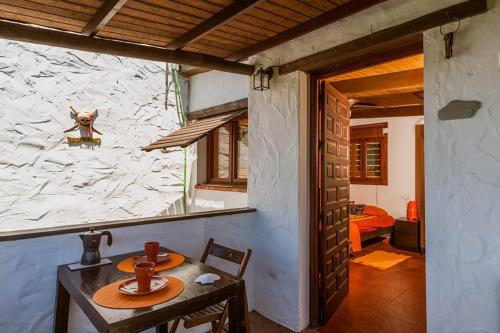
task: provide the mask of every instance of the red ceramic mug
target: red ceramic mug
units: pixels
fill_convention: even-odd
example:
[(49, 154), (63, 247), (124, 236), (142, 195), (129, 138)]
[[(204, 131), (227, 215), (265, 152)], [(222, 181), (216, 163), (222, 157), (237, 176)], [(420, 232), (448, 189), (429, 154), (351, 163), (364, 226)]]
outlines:
[(153, 241), (151, 242), (146, 242), (145, 245), (145, 252), (147, 259), (148, 262), (151, 262), (156, 263), (159, 249), (159, 242)]
[(155, 264), (154, 262), (144, 262), (136, 264), (134, 268), (135, 272), (138, 289), (138, 292), (146, 292), (150, 290), (151, 286), (151, 281), (154, 274), (154, 270)]

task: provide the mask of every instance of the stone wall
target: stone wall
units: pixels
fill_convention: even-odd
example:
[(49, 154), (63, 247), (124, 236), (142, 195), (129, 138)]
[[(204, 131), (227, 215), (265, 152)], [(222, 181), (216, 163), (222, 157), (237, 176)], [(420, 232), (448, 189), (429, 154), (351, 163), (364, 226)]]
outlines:
[[(158, 151), (146, 153), (139, 149), (178, 127), (173, 96), (169, 96), (169, 111), (165, 107), (165, 64), (23, 43), (0, 40), (0, 231), (92, 222), (115, 219), (182, 213), (179, 200), (182, 195), (182, 152), (177, 150), (164, 155)], [(73, 126), (74, 121), (70, 115), (70, 106), (83, 111), (99, 110), (94, 127), (103, 133), (101, 146), (85, 144), (70, 146), (63, 131)], [(67, 134), (75, 137), (80, 135), (79, 130)], [(94, 137), (102, 137), (95, 132)]]
[[(488, 13), (462, 21), (460, 31), (455, 34), (454, 57), (447, 61), (444, 57), (444, 47), (442, 37), (438, 29), (427, 32), (424, 39), (425, 61), (425, 107), (426, 195), (427, 313), (428, 333), (476, 332), (500, 332), (500, 288), (500, 207), (498, 203), (500, 198), (500, 99), (499, 95), (500, 71), (500, 5), (497, 0)], [(441, 121), (437, 118), (437, 111), (455, 99), (481, 101), (483, 106), (472, 119)]]

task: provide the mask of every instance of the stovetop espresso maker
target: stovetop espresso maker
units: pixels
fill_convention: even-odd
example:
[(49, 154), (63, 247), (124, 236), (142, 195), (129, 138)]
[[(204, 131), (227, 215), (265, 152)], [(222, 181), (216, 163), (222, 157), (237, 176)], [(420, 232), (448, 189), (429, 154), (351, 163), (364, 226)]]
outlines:
[(108, 231), (94, 231), (94, 228), (90, 228), (90, 231), (78, 234), (83, 243), (83, 249), (84, 249), (81, 260), (81, 265), (85, 265), (85, 266), (98, 264), (101, 262), (101, 258), (99, 250), (101, 238), (103, 235), (107, 236), (107, 245), (110, 246), (112, 245), (112, 234)]

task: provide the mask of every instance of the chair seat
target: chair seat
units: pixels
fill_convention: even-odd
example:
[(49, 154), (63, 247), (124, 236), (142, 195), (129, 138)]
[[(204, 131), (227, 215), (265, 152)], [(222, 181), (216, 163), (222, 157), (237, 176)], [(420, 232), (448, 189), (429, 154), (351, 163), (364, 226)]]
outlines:
[(200, 311), (195, 312), (182, 317), (184, 321), (184, 328), (190, 328), (207, 323), (211, 323), (211, 322), (219, 320), (224, 310), (225, 302), (223, 302), (212, 306), (210, 306)]

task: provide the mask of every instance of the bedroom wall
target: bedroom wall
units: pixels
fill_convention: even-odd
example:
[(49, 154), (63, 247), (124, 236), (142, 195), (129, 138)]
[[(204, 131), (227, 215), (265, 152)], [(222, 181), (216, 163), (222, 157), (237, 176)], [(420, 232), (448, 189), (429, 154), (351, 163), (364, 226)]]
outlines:
[[(500, 222), (500, 172), (500, 99), (499, 95), (500, 67), (500, 2), (490, 2), (492, 9), (486, 14), (462, 21), (460, 30), (455, 36), (454, 58), (445, 60), (442, 37), (438, 29), (427, 32), (424, 39), (425, 60), (426, 190), (427, 313), (428, 333), (478, 332), (489, 333), (500, 332)], [(437, 119), (437, 111), (453, 99), (482, 101), (483, 106), (472, 119), (441, 121)]]
[(415, 124), (423, 124), (423, 116), (415, 116), (411, 117), (393, 117), (389, 118), (351, 119), (351, 126), (384, 122), (388, 122), (388, 128), (384, 130), (388, 133), (388, 186), (350, 184), (350, 198), (357, 203), (362, 203), (379, 206), (384, 209), (391, 215), (396, 218), (406, 216), (406, 204), (408, 200), (415, 200)]

